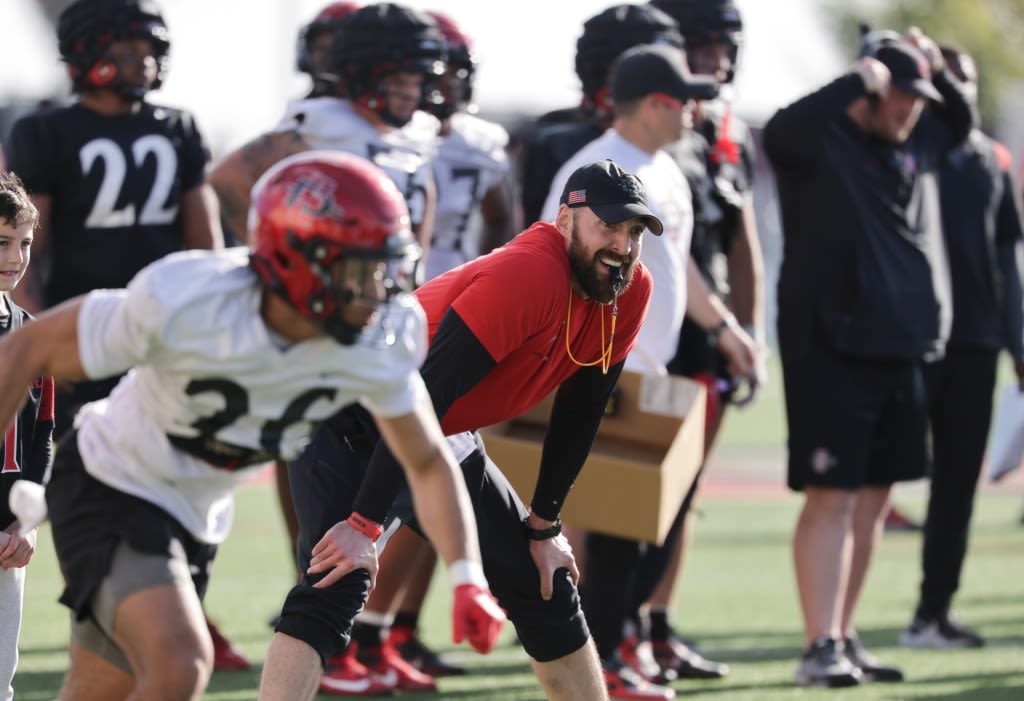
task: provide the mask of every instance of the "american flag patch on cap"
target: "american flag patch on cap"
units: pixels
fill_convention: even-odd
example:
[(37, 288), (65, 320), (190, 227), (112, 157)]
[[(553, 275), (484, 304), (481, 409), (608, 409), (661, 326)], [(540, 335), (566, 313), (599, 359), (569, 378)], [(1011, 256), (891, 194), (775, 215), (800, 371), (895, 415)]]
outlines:
[(580, 190), (570, 191), (567, 197), (566, 204), (570, 205), (582, 203), (586, 202), (586, 192), (585, 188)]

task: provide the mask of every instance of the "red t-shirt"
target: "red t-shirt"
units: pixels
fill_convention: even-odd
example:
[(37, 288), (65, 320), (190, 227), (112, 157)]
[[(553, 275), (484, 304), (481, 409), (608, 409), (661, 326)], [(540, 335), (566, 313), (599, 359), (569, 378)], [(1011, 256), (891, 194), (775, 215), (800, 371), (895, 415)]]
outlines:
[[(441, 423), (447, 435), (509, 420), (533, 407), (580, 368), (567, 354), (565, 324), (570, 313), (570, 267), (564, 238), (551, 223), (538, 222), (500, 249), (437, 277), (415, 292), (427, 315), (431, 340), (448, 308), (453, 307), (498, 365), (480, 382), (452, 405)], [(611, 307), (572, 294), (569, 342), (573, 357), (584, 364), (597, 360), (608, 344), (611, 330)], [(632, 348), (648, 307), (653, 283), (649, 272), (639, 264), (631, 283), (618, 300), (618, 315), (610, 365), (620, 363)]]

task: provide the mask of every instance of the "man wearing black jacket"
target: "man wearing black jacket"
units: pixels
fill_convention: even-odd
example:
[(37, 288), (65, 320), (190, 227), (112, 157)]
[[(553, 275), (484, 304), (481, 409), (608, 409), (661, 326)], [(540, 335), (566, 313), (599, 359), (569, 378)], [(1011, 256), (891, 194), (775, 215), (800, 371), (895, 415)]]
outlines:
[(926, 470), (926, 410), (921, 363), (942, 353), (951, 322), (951, 291), (940, 217), (938, 170), (945, 153), (965, 140), (973, 124), (973, 112), (933, 42), (914, 27), (903, 38), (891, 32), (885, 41), (871, 42), (849, 73), (776, 113), (764, 128), (765, 148), (777, 176), (785, 238), (778, 290), (778, 330), (787, 408), (790, 488), (803, 491), (806, 499), (793, 536), (794, 561), (807, 645), (796, 669), (796, 682), (803, 685), (846, 686), (869, 680), (900, 681), (901, 671), (884, 665), (864, 650), (856, 635), (852, 618), (881, 526), (893, 482), (923, 477)]
[[(1022, 223), (1016, 189), (1011, 174), (1011, 157), (1006, 148), (975, 128), (965, 143), (947, 154), (940, 171), (943, 228), (948, 249), (953, 292), (953, 325), (944, 358), (923, 367), (931, 421), (933, 464), (929, 502), (924, 535), (920, 597), (913, 622), (901, 637), (901, 645), (914, 648), (957, 648), (982, 646), (984, 638), (950, 618), (949, 611), (965, 558), (973, 503), (991, 420), (998, 356), (1003, 347), (1011, 354), (1019, 384), (1024, 392), (1024, 348), (1021, 257)], [(942, 47), (947, 67), (967, 87), (970, 98), (976, 96), (976, 70), (971, 56), (949, 47)]]

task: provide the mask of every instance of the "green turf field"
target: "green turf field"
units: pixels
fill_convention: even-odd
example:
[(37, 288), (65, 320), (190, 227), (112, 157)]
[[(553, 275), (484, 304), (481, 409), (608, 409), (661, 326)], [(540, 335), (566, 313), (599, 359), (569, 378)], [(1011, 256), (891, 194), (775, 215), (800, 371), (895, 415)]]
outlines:
[[(899, 686), (868, 686), (844, 691), (796, 690), (790, 682), (801, 635), (790, 563), (789, 536), (799, 502), (794, 496), (770, 499), (715, 499), (706, 503), (677, 604), (678, 618), (710, 657), (732, 664), (732, 672), (725, 681), (676, 683), (681, 698), (702, 698), (729, 701), (820, 698), (839, 699), (974, 699), (980, 701), (1019, 701), (1024, 698), (1024, 527), (1018, 524), (1022, 502), (1020, 489), (986, 493), (979, 501), (972, 544), (957, 608), (963, 620), (979, 627), (991, 642), (987, 648), (970, 651), (907, 651), (895, 643), (911, 612), (918, 575), (918, 535), (888, 534), (875, 562), (860, 611), (861, 636), (877, 654), (904, 667), (909, 681)], [(255, 484), (239, 491), (237, 523), (217, 562), (208, 599), (210, 613), (255, 662), (261, 659), (271, 636), (266, 621), (280, 603), (289, 583), (286, 549), (272, 485)], [(38, 554), (29, 569), (21, 665), (14, 682), (18, 701), (48, 701), (56, 696), (66, 660), (66, 615), (56, 602), (60, 584), (48, 532), (44, 526)], [(474, 670), (468, 677), (441, 680), (439, 694), (403, 697), (455, 699), (462, 701), (522, 701), (542, 698), (525, 657), (506, 630), (505, 643), (489, 656), (478, 656), (464, 647), (452, 653)], [(449, 649), (447, 588), (440, 572), (429, 600), (426, 637), (429, 643)], [(255, 698), (258, 672), (216, 674), (205, 698), (220, 701)]]
[[(899, 648), (896, 640), (912, 614), (919, 574), (919, 535), (887, 533), (871, 571), (858, 618), (862, 639), (885, 660), (903, 666), (909, 680), (899, 685), (869, 685), (847, 690), (798, 690), (790, 683), (802, 636), (788, 542), (801, 500), (778, 489), (772, 498), (712, 498), (700, 506), (701, 518), (676, 605), (676, 617), (709, 657), (731, 664), (733, 672), (722, 682), (677, 682), (678, 697), (741, 701), (800, 699), (1024, 701), (1024, 526), (1018, 522), (1024, 505), (1024, 475), (1016, 474), (1004, 486), (984, 488), (977, 505), (971, 546), (956, 610), (963, 621), (978, 628), (991, 641), (987, 648), (969, 651), (910, 651)], [(290, 585), (284, 531), (271, 483), (260, 483), (240, 490), (235, 528), (218, 558), (208, 597), (208, 610), (225, 632), (257, 663), (265, 652), (271, 633), (267, 623)], [(48, 701), (56, 696), (66, 661), (66, 611), (56, 603), (61, 586), (47, 527), (43, 526), (38, 553), (29, 570), (21, 648), (22, 659), (15, 683), (17, 701)], [(457, 699), (461, 701), (532, 701), (543, 699), (523, 652), (512, 643), (512, 630), (505, 630), (506, 643), (484, 658), (464, 646), (455, 650), (449, 640), (447, 588), (441, 571), (432, 589), (425, 617), (425, 637), (430, 644), (446, 649), (474, 671), (468, 677), (440, 680), (440, 694), (404, 694), (405, 699)], [(784, 411), (777, 353), (768, 361), (769, 381), (754, 405), (730, 413), (711, 465), (710, 481), (718, 477), (773, 486), (784, 483)], [(258, 669), (250, 673), (216, 673), (205, 698), (218, 701), (255, 699)], [(924, 513), (925, 484), (898, 486), (894, 497), (904, 511), (918, 518)], [(1004, 361), (999, 382), (1010, 381), (1011, 369)]]

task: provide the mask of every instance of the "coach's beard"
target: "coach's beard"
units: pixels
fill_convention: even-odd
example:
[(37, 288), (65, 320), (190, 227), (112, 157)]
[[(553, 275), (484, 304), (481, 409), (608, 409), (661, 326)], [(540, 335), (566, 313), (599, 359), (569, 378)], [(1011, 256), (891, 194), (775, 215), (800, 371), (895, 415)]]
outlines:
[[(574, 231), (568, 252), (571, 272), (587, 297), (604, 304), (610, 303), (627, 289), (633, 277), (638, 261), (602, 250), (589, 257)], [(620, 263), (617, 267), (601, 261), (614, 261)], [(601, 269), (608, 271), (607, 277), (600, 274)]]

